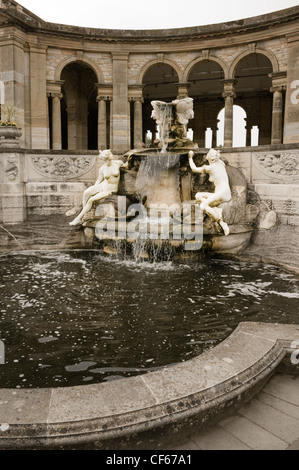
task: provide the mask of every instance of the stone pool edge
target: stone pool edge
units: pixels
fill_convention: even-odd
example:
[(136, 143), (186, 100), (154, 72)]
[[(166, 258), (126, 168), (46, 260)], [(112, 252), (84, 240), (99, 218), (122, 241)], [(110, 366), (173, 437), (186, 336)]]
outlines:
[(169, 432), (172, 437), (191, 428), (198, 430), (239, 408), (262, 388), (283, 361), (287, 360), (289, 366), (297, 374), (299, 366), (292, 364), (290, 353), (295, 355), (299, 345), (299, 325), (245, 322), (239, 324), (232, 334), (216, 347), (188, 361), (157, 371), (130, 378), (125, 378), (117, 381), (72, 387), (40, 389), (0, 389), (0, 449), (56, 448), (62, 446), (77, 446), (94, 443), (98, 449), (119, 448), (154, 443), (156, 439), (166, 439)]

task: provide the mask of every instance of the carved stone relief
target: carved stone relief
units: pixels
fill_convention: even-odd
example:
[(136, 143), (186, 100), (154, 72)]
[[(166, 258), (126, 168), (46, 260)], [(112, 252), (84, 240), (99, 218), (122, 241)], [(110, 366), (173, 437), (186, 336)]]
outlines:
[(6, 176), (9, 181), (15, 181), (18, 175), (19, 171), (18, 164), (17, 166), (18, 160), (18, 158), (14, 156), (9, 156), (7, 159), (5, 168), (5, 172)]
[(299, 175), (299, 152), (291, 151), (289, 152), (275, 152), (271, 153), (255, 154), (255, 161), (257, 165), (261, 167), (262, 170), (270, 176), (275, 177), (293, 177)]
[(65, 180), (77, 178), (83, 175), (92, 169), (96, 161), (96, 156), (78, 156), (58, 155), (54, 156), (42, 155), (32, 156), (30, 158), (30, 163), (37, 172), (43, 176), (54, 178), (57, 180)]

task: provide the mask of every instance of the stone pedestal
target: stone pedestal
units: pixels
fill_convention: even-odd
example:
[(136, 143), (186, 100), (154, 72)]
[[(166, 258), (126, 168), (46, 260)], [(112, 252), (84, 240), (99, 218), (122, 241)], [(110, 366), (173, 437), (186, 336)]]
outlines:
[(15, 224), (23, 222), (26, 218), (26, 204), (25, 195), (24, 172), (24, 155), (20, 150), (20, 144), (21, 130), (15, 127), (0, 127), (0, 223), (7, 224)]

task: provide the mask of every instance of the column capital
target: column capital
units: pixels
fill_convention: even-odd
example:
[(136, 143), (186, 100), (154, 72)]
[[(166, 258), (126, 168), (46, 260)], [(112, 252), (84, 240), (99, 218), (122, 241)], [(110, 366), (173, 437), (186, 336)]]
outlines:
[(225, 79), (220, 81), (223, 83), (223, 90), (222, 97), (225, 98), (236, 98), (235, 90), (235, 86), (237, 82), (237, 80), (235, 79)]
[(64, 85), (65, 81), (61, 80), (56, 81), (52, 80), (48, 80), (47, 83), (47, 96), (52, 97), (50, 96), (54, 97), (56, 95), (61, 95), (62, 86)]
[(191, 84), (190, 82), (181, 82), (179, 83), (175, 83), (176, 86), (178, 90), (178, 94), (177, 99), (181, 99), (186, 98), (190, 95), (188, 95), (188, 90)]
[(287, 86), (287, 72), (283, 71), (283, 72), (272, 73), (268, 75), (271, 78), (272, 82), (272, 86), (270, 89), (271, 92), (280, 91), (285, 91)]
[(55, 94), (55, 92), (51, 92), (50, 94), (49, 92), (49, 96), (52, 98), (58, 98), (60, 101), (63, 97), (63, 94), (61, 93), (56, 92)]
[(97, 102), (102, 101), (112, 101), (113, 90), (113, 86), (110, 84), (102, 84), (96, 83), (94, 86), (97, 91), (97, 96), (96, 100)]
[(129, 85), (128, 90), (128, 99), (130, 102), (133, 101), (138, 101), (142, 103), (144, 102), (143, 95), (143, 90), (145, 86), (144, 84), (132, 84), (134, 85)]
[(228, 91), (224, 91), (222, 94), (222, 96), (224, 99), (229, 98), (234, 98), (232, 99), (236, 98), (236, 96), (235, 92), (231, 90), (226, 90)]
[(108, 101), (112, 101), (112, 96), (104, 95), (98, 95), (96, 99), (97, 102), (103, 101), (107, 102)]
[(220, 81), (223, 83), (224, 87), (227, 86), (235, 86), (238, 82), (238, 80), (234, 78), (230, 78), (232, 79), (221, 79)]
[(273, 86), (270, 88), (270, 92), (274, 93), (277, 92), (282, 92), (286, 90), (286, 85), (275, 85), (277, 86)]
[(144, 102), (144, 99), (141, 95), (140, 97), (136, 96), (131, 96), (128, 98), (130, 102), (135, 102), (133, 103), (137, 102), (142, 103)]

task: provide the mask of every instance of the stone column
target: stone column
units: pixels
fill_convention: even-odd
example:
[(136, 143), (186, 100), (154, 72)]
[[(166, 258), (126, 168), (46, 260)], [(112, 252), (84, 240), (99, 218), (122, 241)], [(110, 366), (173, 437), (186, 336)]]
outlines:
[(133, 148), (141, 148), (144, 141), (145, 143), (146, 138), (143, 134), (143, 101), (144, 103), (143, 95), (143, 91), (144, 85), (142, 84), (129, 85), (129, 111), (130, 113), (131, 103), (133, 103), (133, 144)]
[(124, 153), (130, 149), (130, 121), (128, 101), (128, 53), (113, 53), (113, 90), (112, 113), (111, 117), (112, 125), (112, 150), (116, 153)]
[(101, 150), (105, 150), (107, 147), (107, 111), (106, 100), (104, 96), (99, 96), (97, 97), (98, 107), (98, 149)]
[(246, 122), (246, 147), (251, 146), (251, 137), (252, 123), (250, 123), (247, 119)]
[(224, 147), (233, 147), (233, 109), (234, 99), (236, 96), (234, 89), (235, 83), (236, 85), (236, 80), (223, 80), (224, 87), (224, 91), (222, 95), (225, 100), (225, 107), (224, 130)]
[(142, 117), (142, 105), (143, 101), (144, 101), (142, 97), (138, 97), (140, 98), (134, 98), (134, 148), (141, 148), (142, 146), (143, 139), (142, 138), (143, 134)]
[(53, 150), (61, 150), (62, 148), (62, 144), (61, 121), (61, 104), (60, 102), (63, 95), (61, 93), (51, 94), (52, 104), (52, 146)]
[(273, 93), (272, 112), (272, 123), (271, 140), (271, 144), (281, 144), (283, 137), (283, 121), (284, 99), (284, 93), (286, 89), (286, 72), (279, 72), (270, 74), (270, 78), (272, 79), (272, 86), (269, 90)]
[(282, 87), (272, 87), (270, 91), (273, 93), (273, 97), (272, 120), (271, 143), (272, 144), (282, 144), (282, 138), (283, 132), (282, 128), (283, 116), (283, 98)]
[(98, 150), (104, 150), (108, 148), (109, 135), (107, 134), (108, 130), (108, 122), (109, 118), (108, 113), (109, 110), (108, 105), (109, 101), (111, 101), (113, 92), (111, 84), (96, 84), (95, 86), (97, 90), (98, 114)]
[(218, 121), (216, 125), (215, 124), (211, 126), (212, 134), (212, 148), (216, 148), (217, 146), (217, 137), (218, 125)]
[[(64, 81), (52, 81), (48, 80), (47, 83), (47, 95), (50, 99), (52, 104), (52, 120), (51, 124), (52, 138), (52, 150), (62, 150), (62, 138), (61, 107), (61, 100), (63, 96), (61, 92), (62, 86), (64, 83)], [(49, 121), (48, 126), (49, 128)]]

